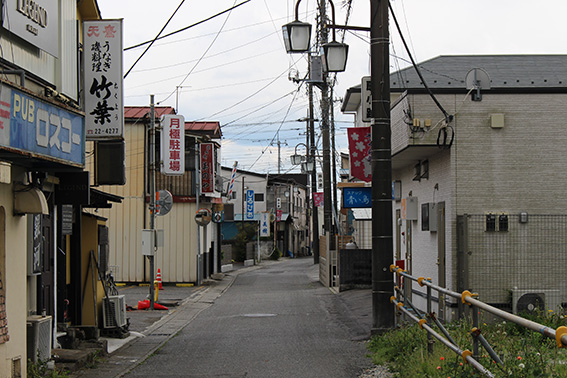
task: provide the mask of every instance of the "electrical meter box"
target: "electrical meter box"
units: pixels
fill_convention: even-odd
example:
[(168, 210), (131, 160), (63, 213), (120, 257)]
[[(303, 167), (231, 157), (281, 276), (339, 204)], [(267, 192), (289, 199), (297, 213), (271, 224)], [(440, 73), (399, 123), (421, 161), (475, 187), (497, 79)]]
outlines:
[(418, 197), (407, 197), (401, 200), (401, 218), (407, 220), (418, 220)]
[(142, 230), (142, 254), (145, 256), (152, 256), (155, 254), (156, 240), (156, 234), (155, 230), (151, 229), (146, 229)]

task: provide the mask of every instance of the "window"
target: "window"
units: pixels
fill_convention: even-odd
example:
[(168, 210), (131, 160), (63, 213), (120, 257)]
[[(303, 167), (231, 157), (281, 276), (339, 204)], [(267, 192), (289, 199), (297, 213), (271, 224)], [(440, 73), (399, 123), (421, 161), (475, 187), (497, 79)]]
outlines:
[(264, 202), (264, 193), (255, 193), (254, 196), (254, 201), (257, 202)]

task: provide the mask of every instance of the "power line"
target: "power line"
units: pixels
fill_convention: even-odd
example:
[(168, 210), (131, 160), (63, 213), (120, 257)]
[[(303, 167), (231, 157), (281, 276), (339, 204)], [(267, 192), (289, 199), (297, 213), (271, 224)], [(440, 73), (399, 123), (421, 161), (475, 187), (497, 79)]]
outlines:
[[(176, 34), (180, 32), (184, 31), (188, 29), (201, 24), (219, 16), (223, 14), (231, 11), (234, 9), (251, 1), (252, 0), (247, 0), (243, 2), (234, 6), (214, 15), (207, 18), (203, 20), (188, 26), (173, 32), (167, 34), (163, 36), (159, 37), (159, 35), (155, 38), (153, 40), (140, 43), (136, 45), (125, 48), (124, 51), (140, 47), (149, 43), (152, 44), (156, 41)], [(167, 27), (167, 22), (166, 25)], [(161, 30), (160, 33), (161, 35)]]
[(229, 13), (226, 18), (221, 27), (207, 48), (198, 60), (190, 71), (186, 74), (184, 78), (176, 88), (176, 89), (171, 92), (166, 98), (159, 102), (157, 103), (159, 104), (164, 101), (165, 101), (171, 97), (175, 92), (178, 87), (182, 86), (189, 76), (194, 70), (202, 60), (211, 48), (218, 38), (220, 34), (227, 22), (230, 16), (231, 12), (230, 10)]
[(178, 7), (176, 9), (170, 17), (157, 35), (150, 43), (148, 46), (139, 57), (133, 64), (124, 76), (125, 79), (134, 67), (145, 54), (157, 39), (164, 30), (185, 1), (186, 0), (182, 0)]

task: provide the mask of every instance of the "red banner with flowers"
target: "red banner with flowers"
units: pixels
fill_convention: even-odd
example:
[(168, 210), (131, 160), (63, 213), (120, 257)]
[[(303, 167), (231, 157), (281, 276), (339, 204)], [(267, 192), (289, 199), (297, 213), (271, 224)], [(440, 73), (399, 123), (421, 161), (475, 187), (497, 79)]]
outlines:
[(324, 192), (315, 192), (314, 194), (313, 192), (314, 203), (314, 207), (323, 207), (324, 205)]
[(347, 129), (348, 133), (349, 150), (350, 160), (350, 172), (351, 176), (358, 179), (366, 182), (370, 182), (372, 177), (371, 156), (371, 127), (354, 127)]

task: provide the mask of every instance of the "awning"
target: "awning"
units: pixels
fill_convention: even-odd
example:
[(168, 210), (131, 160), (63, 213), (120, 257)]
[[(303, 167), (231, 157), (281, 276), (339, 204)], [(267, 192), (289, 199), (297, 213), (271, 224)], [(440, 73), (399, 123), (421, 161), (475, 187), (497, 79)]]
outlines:
[(110, 208), (113, 206), (111, 202), (118, 203), (122, 202), (123, 197), (111, 194), (92, 188), (90, 188), (90, 201), (88, 205), (83, 205), (83, 208)]
[(35, 187), (19, 185), (15, 187), (14, 196), (14, 207), (13, 211), (15, 215), (34, 214), (49, 214), (49, 209), (46, 198), (42, 191)]

